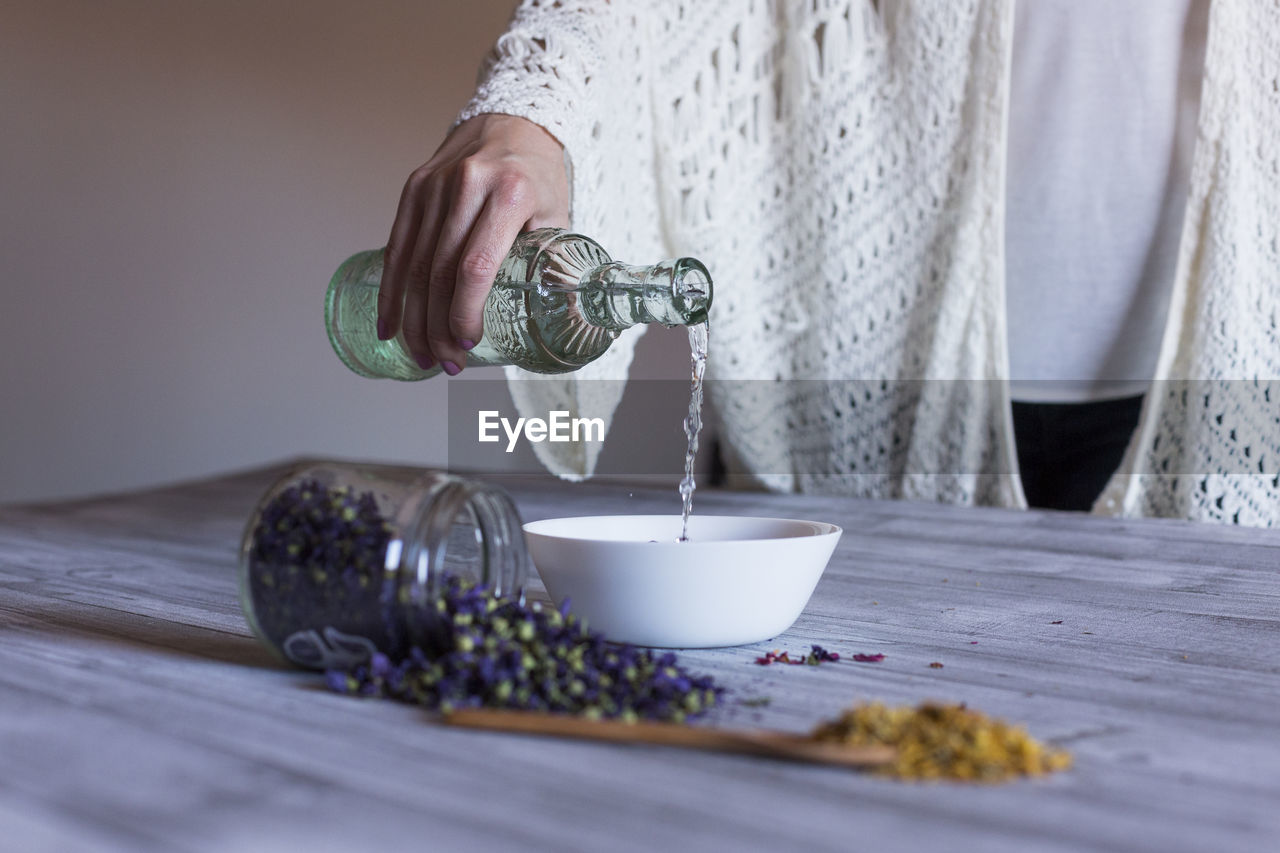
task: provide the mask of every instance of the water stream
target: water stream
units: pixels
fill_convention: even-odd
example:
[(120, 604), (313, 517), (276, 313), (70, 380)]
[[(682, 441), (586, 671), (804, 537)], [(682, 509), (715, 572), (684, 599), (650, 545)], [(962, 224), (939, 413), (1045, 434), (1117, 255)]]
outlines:
[(709, 321), (688, 327), (691, 356), (691, 393), (688, 414), (684, 422), (684, 430), (687, 437), (684, 476), (678, 488), (682, 499), (682, 532), (679, 541), (688, 541), (688, 523), (691, 511), (693, 494), (696, 488), (694, 472), (695, 461), (699, 446), (699, 434), (702, 426), (703, 382), (706, 365), (709, 340)]

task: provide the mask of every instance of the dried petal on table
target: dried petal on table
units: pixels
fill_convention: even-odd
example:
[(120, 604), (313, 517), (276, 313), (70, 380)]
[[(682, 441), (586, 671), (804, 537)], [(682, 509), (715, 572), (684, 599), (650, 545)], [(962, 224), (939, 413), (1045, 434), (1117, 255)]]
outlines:
[(778, 663), (792, 665), (818, 665), (825, 662), (838, 662), (840, 658), (838, 653), (830, 652), (819, 645), (812, 645), (811, 650), (807, 655), (793, 657), (787, 652), (780, 652), (775, 649), (755, 659), (755, 663), (763, 666)]
[(1028, 735), (1024, 729), (959, 705), (922, 704), (918, 707), (890, 707), (877, 703), (850, 708), (839, 719), (819, 725), (810, 736), (816, 741), (841, 743), (853, 746), (889, 745), (897, 751), (896, 761), (874, 772), (908, 780), (938, 780), (943, 779), (997, 782), (1020, 776), (1034, 776), (1070, 768), (1072, 758), (1067, 752), (1048, 747)]

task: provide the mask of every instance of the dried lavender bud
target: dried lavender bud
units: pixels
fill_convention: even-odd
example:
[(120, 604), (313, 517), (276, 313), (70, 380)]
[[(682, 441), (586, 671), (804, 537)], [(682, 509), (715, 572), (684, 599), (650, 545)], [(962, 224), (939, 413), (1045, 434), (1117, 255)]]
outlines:
[(695, 677), (678, 665), (675, 655), (610, 644), (570, 612), (568, 600), (556, 610), (495, 597), (486, 589), (452, 574), (441, 574), (435, 599), (420, 603), (423, 626), (418, 646), (408, 644), (392, 611), (417, 604), (402, 597), (411, 591), (393, 586), (385, 570), (386, 549), (394, 531), (381, 514), (374, 495), (308, 480), (285, 489), (262, 508), (249, 545), (247, 582), (254, 617), (262, 634), (296, 663), (326, 669), (326, 684), (337, 692), (399, 699), (440, 710), (481, 706), (559, 711), (600, 718), (682, 720), (703, 714), (717, 703), (723, 691), (708, 677)]
[(597, 718), (646, 719), (681, 721), (702, 715), (718, 702), (724, 690), (709, 677), (694, 676), (679, 665), (675, 655), (611, 644), (571, 613), (567, 601), (555, 610), (492, 597), (485, 589), (452, 575), (444, 577), (437, 612), (449, 629), (440, 649), (425, 650), (415, 647), (401, 660), (391, 661), (380, 655), (350, 671), (331, 670), (327, 675), (328, 686), (339, 692), (396, 699), (443, 711), (469, 707), (487, 707), (562, 712)]
[(806, 658), (805, 662), (810, 665), (817, 665), (824, 662), (838, 662), (840, 658), (838, 653), (829, 652), (819, 645), (811, 645), (811, 652)]
[(265, 637), (297, 664), (320, 667), (336, 661), (366, 659), (375, 646), (385, 646), (387, 636), (382, 606), (384, 554), (392, 532), (371, 492), (357, 494), (347, 487), (327, 487), (314, 479), (291, 485), (266, 504), (253, 531), (248, 558), (248, 588), (257, 625)]
[[(762, 666), (777, 663), (793, 665), (818, 665), (825, 662), (837, 662), (840, 658), (838, 653), (829, 652), (819, 645), (812, 645), (810, 653), (805, 656), (792, 657), (786, 652), (779, 653), (777, 649), (755, 659), (755, 663)], [(855, 655), (854, 659), (859, 660), (861, 656)]]

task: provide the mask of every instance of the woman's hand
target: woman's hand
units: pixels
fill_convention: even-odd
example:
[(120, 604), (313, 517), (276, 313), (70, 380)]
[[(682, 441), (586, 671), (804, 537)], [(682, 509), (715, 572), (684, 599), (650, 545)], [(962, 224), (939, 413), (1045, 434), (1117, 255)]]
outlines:
[(453, 130), (430, 160), (411, 174), (404, 187), (388, 244), (378, 302), (378, 338), (391, 339), (402, 327), (410, 353), (424, 370), (439, 363), (447, 374), (456, 375), (465, 365), (465, 355), (483, 333), (483, 306), (498, 269), (520, 231), (547, 226), (568, 226), (568, 188), (561, 144), (540, 126), (518, 117), (486, 113), (467, 120)]

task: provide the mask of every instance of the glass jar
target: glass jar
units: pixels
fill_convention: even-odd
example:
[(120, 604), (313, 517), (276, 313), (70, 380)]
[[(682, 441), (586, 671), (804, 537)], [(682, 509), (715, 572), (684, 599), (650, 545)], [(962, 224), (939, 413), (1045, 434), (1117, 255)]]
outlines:
[(441, 472), (345, 463), (306, 464), (288, 473), (267, 490), (247, 521), (240, 553), (240, 599), (247, 621), (256, 636), (285, 660), (303, 667), (348, 669), (368, 659), (375, 649), (395, 656), (414, 646), (430, 651), (441, 636), (436, 617), (438, 594), (449, 575), (484, 586), (497, 597), (522, 599), (528, 561), (519, 514), (509, 496), (499, 488)]

